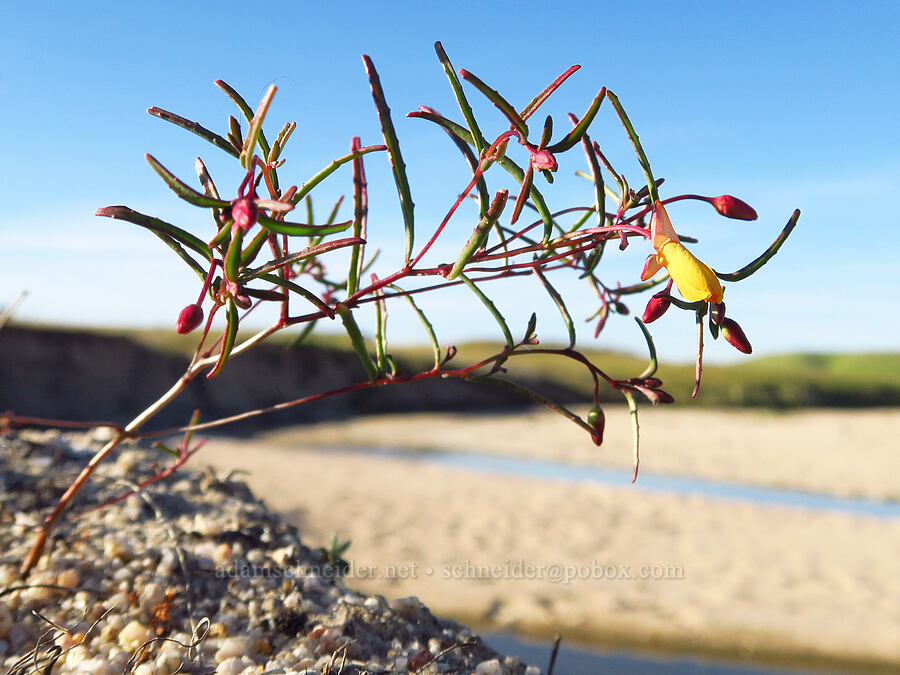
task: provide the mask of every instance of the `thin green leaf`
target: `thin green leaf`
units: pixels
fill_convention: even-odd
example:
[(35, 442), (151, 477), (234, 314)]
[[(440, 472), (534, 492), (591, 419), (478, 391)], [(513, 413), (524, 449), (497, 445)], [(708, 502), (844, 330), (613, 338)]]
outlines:
[(528, 135), (528, 128), (526, 123), (509, 102), (497, 91), (489, 86), (472, 73), (464, 69), (460, 69), (459, 73), (461, 77), (469, 82), (494, 104), (509, 121), (514, 128), (521, 134), (521, 140), (525, 140)]
[(154, 234), (168, 246), (197, 274), (200, 279), (205, 281), (206, 277), (206, 270), (197, 263), (184, 249), (179, 243), (175, 241), (169, 236), (158, 231), (154, 231)]
[(539, 147), (541, 148), (545, 148), (549, 142), (552, 135), (553, 125), (552, 117), (548, 115), (545, 120), (545, 123), (543, 128), (540, 142)]
[(260, 225), (272, 232), (294, 236), (312, 236), (332, 234), (337, 232), (341, 232), (347, 229), (354, 223), (350, 220), (331, 225), (316, 225), (288, 222), (273, 219), (259, 212), (257, 220)]
[(369, 352), (364, 338), (352, 314), (352, 311), (345, 304), (338, 304), (336, 310), (342, 321), (349, 337), (353, 348), (359, 358), (367, 373), (369, 380), (373, 385), (377, 382), (379, 371)]
[(268, 239), (270, 232), (264, 228), (261, 228), (249, 245), (245, 247), (241, 254), (240, 269), (243, 270), (254, 261), (265, 243)]
[(271, 149), (266, 158), (267, 162), (272, 163), (276, 162), (288, 140), (297, 126), (295, 122), (290, 122), (285, 124), (281, 131), (279, 133)]
[(374, 145), (372, 146), (366, 146), (355, 152), (334, 160), (323, 169), (316, 174), (301, 186), (290, 200), (292, 203), (296, 204), (306, 197), (308, 193), (326, 178), (333, 173), (342, 165), (356, 158), (371, 152), (388, 150), (386, 145)]
[(431, 109), (420, 107), (419, 110), (408, 113), (407, 117), (421, 118), (431, 121), (440, 125), (453, 136), (462, 140), (470, 145), (475, 145), (471, 132), (466, 129), (457, 123), (444, 117)]
[[(367, 186), (365, 172), (362, 157), (357, 157), (352, 161), (353, 171), (353, 184), (354, 188), (353, 197), (354, 208), (353, 231), (354, 236), (362, 242), (354, 245), (351, 251), (347, 280), (347, 296), (352, 295), (357, 292), (360, 272), (364, 258), (364, 245), (366, 236), (367, 202)], [(353, 137), (351, 144), (351, 151), (354, 152), (360, 149), (360, 137)], [(383, 368), (383, 361), (379, 361)]]
[(534, 272), (543, 285), (548, 294), (556, 305), (567, 329), (569, 337), (569, 342), (568, 349), (574, 349), (576, 342), (576, 335), (574, 323), (562, 297), (559, 293), (547, 279), (539, 266), (534, 266)]
[[(416, 313), (426, 330), (431, 344), (435, 361), (434, 364), (434, 370), (439, 370), (441, 363), (441, 349), (435, 332), (433, 326), (424, 313), (418, 306), (411, 295), (405, 294), (404, 296)], [(392, 285), (389, 287), (398, 292), (403, 293), (402, 289), (396, 286)]]
[(638, 378), (643, 379), (653, 376), (657, 372), (658, 366), (658, 360), (655, 345), (652, 336), (644, 323), (638, 316), (633, 318), (641, 330), (646, 342), (648, 348), (650, 361), (647, 367)]
[(583, 420), (576, 414), (561, 404), (555, 403), (524, 386), (508, 380), (493, 376), (473, 376), (464, 378), (468, 381), (489, 384), (502, 387), (516, 392), (560, 414), (584, 429), (590, 433), (594, 429)]
[[(213, 83), (224, 91), (237, 106), (248, 121), (249, 122), (254, 118), (254, 111), (240, 94), (222, 80), (217, 80)], [(259, 129), (256, 140), (259, 143), (263, 157), (268, 156), (270, 150), (269, 145), (261, 129)], [(239, 154), (234, 156), (240, 156)]]
[(170, 112), (157, 107), (152, 107), (148, 109), (148, 113), (159, 118), (177, 125), (201, 137), (234, 157), (238, 157), (239, 154), (226, 139), (197, 123)]
[[(478, 169), (480, 161), (468, 143), (454, 133), (448, 128), (442, 125), (441, 126), (463, 156), (474, 176)], [(479, 200), (479, 215), (483, 217), (489, 207), (490, 199), (484, 177), (483, 172), (477, 176), (476, 188)], [(440, 114), (430, 108), (420, 107), (421, 111), (440, 117)], [(407, 116), (415, 116), (411, 114)]]
[(305, 324), (302, 330), (290, 344), (288, 348), (290, 349), (294, 349), (298, 348), (313, 331), (319, 319), (313, 319)]
[(232, 351), (236, 340), (239, 322), (238, 310), (233, 298), (228, 297), (226, 301), (226, 324), (222, 339), (222, 345), (218, 360), (215, 365), (206, 376), (209, 380), (220, 373)]
[(636, 482), (638, 474), (640, 462), (640, 430), (638, 416), (638, 409), (637, 404), (631, 391), (622, 388), (621, 392), (625, 398), (629, 409), (632, 430), (633, 444), (633, 472), (632, 483)]
[(387, 309), (384, 297), (384, 293), (382, 289), (374, 291), (376, 316), (375, 329), (376, 361), (380, 372), (388, 372), (387, 343)]
[(474, 229), (466, 244), (463, 248), (450, 272), (446, 277), (449, 281), (457, 278), (479, 248), (483, 247), (488, 232), (498, 220), (504, 209), (508, 198), (508, 190), (503, 189), (497, 192), (487, 212)]
[(233, 233), (224, 261), (224, 267), (227, 279), (231, 280), (235, 280), (239, 277), (242, 251), (242, 244), (244, 231), (238, 227)]
[(260, 102), (256, 112), (251, 119), (246, 137), (244, 138), (243, 145), (240, 157), (241, 165), (246, 169), (250, 169), (257, 142), (259, 143), (262, 156), (267, 157), (271, 149), (264, 142), (258, 142), (261, 134), (261, 127), (277, 88), (274, 84), (270, 86)]
[(125, 206), (108, 206), (96, 210), (94, 215), (124, 220), (158, 233), (164, 234), (193, 250), (202, 256), (209, 262), (212, 258), (212, 253), (209, 247), (203, 241), (186, 231), (159, 219), (135, 211)]
[(353, 237), (335, 240), (308, 247), (298, 252), (272, 260), (263, 266), (257, 269), (245, 270), (241, 276), (240, 281), (245, 282), (257, 277), (262, 274), (277, 270), (282, 267), (337, 249), (360, 243), (360, 239)]
[(229, 202), (207, 196), (198, 192), (180, 180), (170, 172), (151, 155), (147, 154), (145, 156), (148, 162), (154, 170), (179, 197), (195, 206), (223, 208), (230, 206)]
[(287, 290), (296, 293), (310, 302), (326, 316), (331, 319), (335, 318), (334, 310), (320, 298), (310, 291), (293, 282), (270, 273), (255, 274), (255, 278), (269, 282)]
[(649, 196), (651, 203), (655, 203), (659, 198), (658, 191), (656, 185), (648, 159), (641, 145), (639, 137), (618, 98), (613, 92), (607, 92), (607, 96), (617, 113), (632, 144), (641, 166), (644, 173)]
[(562, 83), (578, 70), (580, 69), (580, 65), (572, 65), (537, 95), (521, 112), (520, 116), (523, 120), (527, 120), (549, 97)]
[(363, 60), (371, 88), (373, 98), (387, 148), (389, 158), (400, 202), (405, 231), (405, 262), (410, 261), (414, 240), (414, 204), (411, 196), (409, 183), (399, 144), (390, 113), (378, 75), (373, 63), (367, 55), (363, 55)]
[(510, 225), (515, 224), (519, 217), (530, 192), (533, 182), (533, 166), (529, 163), (528, 167), (525, 172), (515, 204), (510, 219)]
[(515, 348), (515, 343), (509, 328), (504, 318), (492, 301), (467, 277), (463, 273), (458, 276), (466, 284), (485, 306), (489, 311), (497, 322), (503, 333), (509, 349), (512, 350)]
[(797, 223), (801, 212), (798, 208), (793, 213), (785, 227), (770, 247), (754, 260), (750, 263), (734, 273), (726, 274), (716, 273), (719, 278), (727, 282), (739, 281), (752, 275), (770, 260), (778, 251), (793, 230)]
[(547, 148), (550, 152), (556, 153), (565, 152), (575, 145), (582, 137), (592, 122), (604, 98), (607, 94), (605, 87), (599, 91), (585, 114), (570, 132), (560, 141)]
[(473, 139), (476, 151), (480, 156), (487, 144), (478, 126), (476, 119), (454, 68), (443, 48), (439, 40), (434, 46), (436, 52), (453, 90), (456, 99)]

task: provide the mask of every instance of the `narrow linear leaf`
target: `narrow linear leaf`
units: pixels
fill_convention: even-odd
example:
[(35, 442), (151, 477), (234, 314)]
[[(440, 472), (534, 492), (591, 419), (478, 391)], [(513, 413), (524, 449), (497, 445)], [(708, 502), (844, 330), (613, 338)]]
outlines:
[(292, 236), (310, 236), (325, 235), (343, 231), (349, 228), (354, 222), (350, 220), (331, 225), (314, 225), (275, 220), (259, 212), (258, 217), (259, 224), (268, 230), (280, 234), (286, 234)]
[[(270, 86), (260, 102), (256, 112), (251, 119), (247, 134), (244, 140), (240, 158), (241, 163), (244, 168), (249, 170), (252, 163), (252, 159), (255, 151), (256, 145), (261, 135), (261, 128), (267, 112), (273, 98), (278, 88), (274, 84)], [(268, 156), (270, 149), (267, 144), (259, 142), (262, 157)]]
[(563, 405), (551, 401), (545, 397), (520, 384), (494, 376), (477, 376), (464, 378), (466, 381), (489, 384), (502, 387), (516, 392), (560, 414), (584, 429), (590, 433), (593, 428), (583, 420), (576, 414)]
[(238, 157), (239, 154), (226, 139), (197, 123), (175, 114), (157, 107), (152, 107), (148, 109), (148, 113), (159, 118), (177, 125), (201, 137), (234, 157)]
[(570, 132), (560, 141), (547, 148), (550, 152), (556, 153), (563, 152), (568, 150), (576, 144), (583, 136), (595, 117), (601, 104), (607, 93), (604, 86), (597, 94), (585, 114)]
[(326, 178), (337, 170), (342, 165), (356, 158), (371, 152), (384, 151), (388, 149), (386, 145), (374, 145), (372, 146), (366, 146), (357, 151), (334, 160), (312, 177), (300, 187), (290, 200), (292, 203), (296, 204), (306, 197), (308, 193)]
[(647, 367), (639, 377), (642, 379), (650, 377), (656, 373), (658, 366), (658, 361), (657, 354), (654, 342), (650, 333), (643, 321), (638, 316), (633, 318), (642, 332), (648, 347), (650, 361)]
[(308, 247), (300, 251), (270, 261), (265, 265), (257, 269), (245, 270), (241, 277), (241, 281), (248, 281), (258, 276), (267, 272), (275, 271), (284, 266), (293, 264), (297, 262), (329, 252), (329, 251), (361, 243), (361, 240), (355, 237), (351, 237), (342, 239), (335, 240)]
[(489, 311), (497, 322), (503, 333), (509, 349), (512, 350), (515, 348), (515, 343), (509, 328), (504, 318), (492, 301), (464, 274), (460, 274), (459, 277), (466, 284), (485, 306)]
[[(215, 81), (214, 84), (224, 91), (236, 105), (249, 122), (254, 118), (254, 111), (240, 94), (221, 79)], [(260, 128), (255, 141), (259, 143), (263, 156), (268, 156), (270, 150), (269, 145), (261, 129)]]
[(338, 304), (336, 310), (342, 321), (349, 337), (353, 348), (360, 360), (366, 371), (370, 381), (373, 385), (377, 381), (379, 372), (377, 367), (370, 355), (364, 338), (352, 314), (352, 311), (345, 304)]
[(386, 337), (387, 331), (387, 309), (383, 289), (378, 289), (374, 292), (376, 317), (375, 329), (376, 360), (380, 372), (388, 372), (388, 366), (387, 343)]
[(470, 145), (475, 145), (471, 132), (466, 129), (457, 123), (444, 117), (432, 109), (421, 106), (419, 110), (408, 113), (406, 117), (420, 118), (429, 120), (440, 125), (453, 136), (462, 140)]
[(263, 227), (254, 237), (250, 244), (243, 249), (241, 256), (240, 269), (243, 270), (254, 261), (265, 243), (268, 239), (270, 232)]
[(213, 368), (207, 373), (206, 378), (211, 379), (220, 373), (232, 351), (236, 340), (239, 322), (238, 310), (233, 298), (228, 297), (226, 301), (226, 324), (223, 335), (221, 349), (218, 360)]
[(459, 73), (461, 77), (469, 82), (494, 104), (509, 121), (514, 128), (521, 134), (521, 140), (527, 139), (528, 134), (528, 129), (527, 125), (520, 115), (513, 107), (499, 92), (492, 88), (475, 75), (464, 69), (460, 69)]
[(644, 173), (649, 196), (651, 203), (655, 203), (659, 198), (658, 192), (649, 162), (641, 144), (639, 137), (618, 98), (613, 92), (608, 91), (607, 96), (617, 113), (621, 121), (632, 144), (641, 166)]
[(411, 196), (409, 183), (398, 140), (380, 81), (379, 77), (372, 61), (367, 55), (362, 55), (364, 65), (369, 80), (373, 98), (385, 142), (399, 198), (404, 224), (406, 241), (405, 246), (405, 262), (410, 262), (414, 239), (414, 204)]
[(209, 262), (212, 258), (212, 253), (209, 247), (203, 241), (186, 231), (159, 219), (135, 211), (125, 206), (108, 206), (96, 210), (94, 215), (124, 220), (155, 232), (164, 234), (193, 250), (202, 256)]
[[(480, 163), (478, 157), (469, 146), (472, 144), (465, 141), (448, 128), (442, 125), (440, 125), (463, 156), (474, 176), (478, 170)], [(485, 180), (482, 172), (478, 177), (476, 184), (476, 188), (479, 200), (479, 215), (483, 217), (489, 207), (490, 199)], [(436, 111), (421, 105), (420, 110), (440, 117), (440, 114)], [(415, 116), (411, 114), (407, 116)]]
[(154, 234), (168, 246), (197, 274), (200, 279), (205, 281), (206, 277), (206, 272), (184, 249), (181, 245), (169, 236), (158, 231), (154, 231)]
[(559, 293), (548, 280), (539, 266), (534, 266), (534, 272), (543, 285), (548, 294), (556, 305), (567, 329), (569, 337), (569, 349), (574, 348), (576, 343), (576, 335), (574, 323), (562, 297)]
[(198, 178), (204, 190), (204, 194), (209, 197), (215, 199), (220, 199), (220, 196), (213, 180), (201, 158), (197, 157), (195, 161), (195, 170), (198, 176)]
[(626, 400), (629, 410), (632, 431), (633, 445), (633, 470), (632, 483), (636, 482), (639, 470), (640, 462), (640, 428), (638, 416), (638, 408), (634, 396), (630, 390), (621, 390), (622, 393)]
[(534, 174), (532, 165), (530, 163), (525, 172), (520, 188), (510, 219), (510, 225), (516, 224), (533, 185), (533, 178)]
[[(434, 366), (434, 370), (439, 370), (441, 363), (441, 349), (435, 332), (433, 326), (424, 313), (418, 306), (411, 295), (405, 294), (404, 296), (411, 306), (419, 318), (428, 334), (432, 348), (435, 361)], [(390, 284), (390, 288), (400, 293), (403, 292), (401, 288)]]
[[(347, 280), (347, 295), (353, 295), (358, 289), (360, 271), (364, 257), (364, 244), (366, 236), (366, 227), (368, 208), (367, 185), (362, 156), (356, 158), (352, 161), (353, 173), (353, 184), (354, 188), (353, 197), (354, 208), (353, 231), (354, 236), (362, 241), (352, 247)], [(360, 146), (360, 137), (353, 137), (351, 144), (351, 152), (359, 151)], [(380, 359), (380, 364), (383, 369), (384, 364)]]
[(456, 99), (473, 139), (476, 152), (480, 155), (488, 144), (482, 135), (471, 107), (466, 97), (460, 81), (453, 66), (439, 41), (433, 45), (453, 91)]
[(331, 319), (335, 318), (334, 310), (320, 298), (310, 291), (291, 281), (283, 279), (277, 275), (269, 273), (255, 274), (255, 278), (269, 282), (287, 290), (296, 293), (310, 302), (326, 316)]
[(153, 169), (178, 196), (184, 200), (196, 206), (205, 207), (224, 208), (230, 206), (229, 202), (207, 196), (195, 190), (180, 180), (170, 172), (150, 154), (146, 154), (145, 157)]
[(793, 230), (797, 223), (801, 213), (798, 208), (793, 213), (785, 227), (770, 247), (762, 254), (750, 263), (736, 272), (728, 274), (716, 274), (720, 279), (731, 282), (735, 281), (739, 281), (752, 275), (770, 260), (779, 250)]
[(555, 79), (530, 102), (521, 112), (520, 116), (523, 120), (527, 120), (549, 97), (567, 79), (578, 70), (581, 68), (580, 64), (571, 66), (559, 76)]
[(446, 278), (450, 280), (457, 278), (479, 248), (483, 247), (488, 232), (495, 224), (504, 210), (508, 197), (508, 190), (504, 189), (497, 192), (485, 216), (481, 218), (459, 255), (454, 265)]

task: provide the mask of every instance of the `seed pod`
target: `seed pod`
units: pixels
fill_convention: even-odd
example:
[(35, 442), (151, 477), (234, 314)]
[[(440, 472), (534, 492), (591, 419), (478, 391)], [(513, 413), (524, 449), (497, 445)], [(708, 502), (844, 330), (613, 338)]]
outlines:
[(731, 319), (725, 317), (720, 326), (720, 331), (724, 338), (733, 346), (740, 351), (746, 354), (752, 353), (752, 347), (748, 339), (739, 324)]

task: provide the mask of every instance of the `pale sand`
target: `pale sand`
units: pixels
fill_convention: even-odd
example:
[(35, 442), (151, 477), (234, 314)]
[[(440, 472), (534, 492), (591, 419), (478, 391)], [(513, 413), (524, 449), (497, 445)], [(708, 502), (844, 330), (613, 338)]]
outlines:
[[(416, 595), (436, 613), (487, 626), (548, 635), (557, 630), (566, 638), (625, 647), (642, 645), (775, 658), (793, 657), (809, 665), (820, 659), (888, 663), (900, 669), (900, 521), (653, 493), (637, 487), (622, 488), (474, 474), (413, 460), (321, 449), (323, 445), (382, 445), (506, 453), (621, 466), (631, 465), (627, 416), (615, 411), (609, 415), (606, 444), (600, 450), (567, 421), (545, 412), (512, 416), (391, 416), (280, 432), (250, 441), (213, 440), (195, 461), (223, 469), (248, 469), (247, 481), (260, 497), (300, 525), (306, 542), (324, 544), (333, 534), (354, 541), (347, 555), (355, 565), (350, 585), (390, 597)], [(876, 497), (898, 496), (900, 412), (808, 412), (786, 415), (739, 412), (654, 411), (643, 418), (643, 470)], [(644, 565), (651, 576), (675, 578), (622, 579), (623, 572), (639, 577)], [(556, 571), (575, 577), (565, 584), (548, 578)]]

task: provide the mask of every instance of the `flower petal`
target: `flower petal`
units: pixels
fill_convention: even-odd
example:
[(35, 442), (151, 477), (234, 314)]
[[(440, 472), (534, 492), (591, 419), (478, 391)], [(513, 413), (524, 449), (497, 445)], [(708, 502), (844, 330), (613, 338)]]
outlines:
[(690, 302), (705, 301), (719, 303), (723, 300), (724, 290), (714, 272), (706, 265), (697, 258), (679, 242), (670, 240), (661, 247), (658, 254), (684, 299)]

